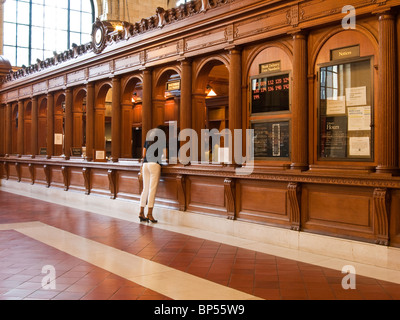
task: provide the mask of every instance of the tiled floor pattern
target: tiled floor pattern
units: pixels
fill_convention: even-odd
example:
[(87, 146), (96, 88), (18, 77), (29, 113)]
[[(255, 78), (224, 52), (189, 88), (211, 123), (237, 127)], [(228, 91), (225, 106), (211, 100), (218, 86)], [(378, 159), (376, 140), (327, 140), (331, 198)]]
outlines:
[[(275, 256), (259, 252), (156, 228), (142, 224), (108, 217), (24, 197), (0, 191), (0, 299), (158, 299), (174, 299), (154, 289), (158, 284), (144, 286), (112, 272), (112, 268), (103, 268), (87, 261), (86, 257), (79, 258), (54, 247), (51, 242), (46, 244), (22, 233), (24, 223), (39, 223), (45, 226), (44, 231), (52, 229), (78, 236), (83, 241), (87, 239), (94, 243), (103, 245), (141, 259), (184, 273), (191, 277), (209, 281), (218, 288), (218, 285), (238, 291), (255, 297), (278, 300), (289, 299), (400, 299), (400, 285), (393, 283), (357, 275), (356, 290), (343, 290), (341, 283), (344, 275), (340, 271)], [(41, 283), (45, 275), (41, 273), (43, 265), (55, 265), (57, 286), (55, 290), (44, 290)], [(201, 298), (213, 288), (206, 286), (198, 293)], [(7, 225), (20, 225), (21, 229), (8, 228)], [(47, 234), (36, 236), (44, 239)], [(110, 251), (105, 249), (104, 256)], [(190, 281), (187, 288), (191, 289)]]

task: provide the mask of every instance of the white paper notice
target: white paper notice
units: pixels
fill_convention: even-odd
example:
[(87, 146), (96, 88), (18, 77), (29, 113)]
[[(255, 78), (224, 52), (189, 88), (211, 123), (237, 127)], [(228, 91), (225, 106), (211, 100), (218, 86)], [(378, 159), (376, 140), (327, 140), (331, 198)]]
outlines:
[(62, 145), (63, 143), (63, 134), (59, 134), (58, 133), (54, 134), (54, 144), (57, 145)]
[(230, 163), (230, 152), (229, 148), (219, 148), (218, 151), (218, 162), (221, 163)]
[(357, 131), (361, 130), (370, 131), (371, 129), (371, 108), (370, 106), (366, 106), (364, 107), (349, 107), (348, 110), (348, 130), (351, 131)]
[(340, 114), (345, 114), (346, 112), (346, 97), (344, 96), (340, 96), (336, 98), (338, 99), (328, 99), (327, 102), (327, 109), (326, 113), (327, 115)]
[(366, 105), (367, 101), (366, 96), (366, 86), (362, 86), (364, 87), (360, 87), (346, 88), (346, 105), (349, 106), (361, 106)]
[(96, 150), (96, 159), (102, 160), (105, 159), (105, 153), (104, 151), (100, 151)]
[(370, 138), (368, 137), (350, 137), (349, 140), (349, 155), (352, 156), (370, 156)]

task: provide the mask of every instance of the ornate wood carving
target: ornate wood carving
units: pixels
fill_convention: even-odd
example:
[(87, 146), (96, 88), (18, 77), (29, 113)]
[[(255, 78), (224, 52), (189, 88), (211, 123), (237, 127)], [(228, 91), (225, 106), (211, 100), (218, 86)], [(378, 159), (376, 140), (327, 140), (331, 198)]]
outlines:
[(290, 182), (288, 185), (288, 196), (290, 204), (290, 215), (291, 229), (297, 231), (301, 230), (300, 229), (301, 217), (300, 204), (301, 188), (299, 184), (295, 182)]
[(68, 171), (68, 167), (63, 166), (62, 165), (61, 170), (63, 176), (64, 190), (64, 191), (68, 191), (69, 187)]
[(51, 176), (50, 167), (48, 165), (44, 165), (43, 167), (45, 175), (46, 181), (46, 187), (49, 188), (51, 183)]
[(9, 180), (9, 163), (6, 161), (4, 161), (4, 169), (6, 177), (6, 180)]
[(108, 171), (109, 187), (111, 195), (111, 199), (115, 199), (116, 197), (116, 185), (115, 181), (116, 171), (112, 169), (109, 169)]
[(20, 182), (21, 180), (21, 168), (20, 163), (16, 162), (15, 165), (17, 176), (17, 181)]
[(235, 180), (230, 178), (226, 178), (224, 181), (224, 187), (225, 199), (228, 217), (228, 219), (233, 220), (237, 219), (236, 218), (236, 214), (235, 207), (236, 209), (235, 202)]
[(84, 180), (85, 192), (86, 195), (89, 195), (90, 193), (90, 170), (91, 169), (83, 167), (85, 168), (82, 168), (82, 172)]
[(179, 210), (182, 211), (186, 211), (186, 200), (185, 191), (186, 193), (185, 184), (185, 176), (183, 175), (177, 175), (176, 179), (177, 183), (177, 189), (179, 206)]
[(31, 163), (29, 163), (28, 166), (30, 174), (31, 182), (32, 186), (34, 183), (34, 165)]
[(376, 243), (381, 245), (385, 245), (385, 246), (389, 245), (389, 218), (390, 195), (388, 189), (384, 188), (376, 188), (373, 193), (374, 209), (374, 215), (375, 219), (374, 230), (376, 237)]

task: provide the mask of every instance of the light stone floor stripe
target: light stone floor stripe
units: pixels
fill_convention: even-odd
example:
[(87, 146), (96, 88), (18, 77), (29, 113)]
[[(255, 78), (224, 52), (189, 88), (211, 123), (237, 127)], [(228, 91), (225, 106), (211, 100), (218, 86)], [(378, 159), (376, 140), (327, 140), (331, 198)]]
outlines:
[(39, 222), (34, 222), (30, 223), (20, 223), (0, 225), (0, 230), (14, 230), (31, 238), (113, 273), (133, 282), (176, 300), (262, 300), (259, 298), (245, 293), (189, 274), (151, 261), (97, 242)]

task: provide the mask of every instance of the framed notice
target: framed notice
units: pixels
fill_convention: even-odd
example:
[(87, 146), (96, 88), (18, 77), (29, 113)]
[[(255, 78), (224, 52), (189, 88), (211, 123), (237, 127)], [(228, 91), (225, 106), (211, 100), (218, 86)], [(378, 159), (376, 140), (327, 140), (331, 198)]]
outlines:
[(373, 105), (374, 101), (373, 96), (373, 64), (371, 58), (357, 58), (356, 60), (334, 61), (320, 66), (319, 73), (319, 107), (318, 114), (319, 118), (318, 129), (318, 151), (320, 160), (350, 160), (373, 161), (373, 140), (374, 135), (373, 124), (374, 117), (373, 114), (374, 109)]
[(255, 122), (251, 124), (251, 127), (254, 131), (254, 141), (253, 145), (254, 151), (254, 157), (257, 159), (271, 158), (286, 159), (290, 157), (290, 122), (287, 120), (283, 121), (275, 121)]
[(262, 75), (251, 78), (251, 90), (250, 94), (251, 108), (251, 113), (256, 114), (274, 112), (282, 112), (290, 110), (290, 73), (279, 73), (281, 74), (267, 75)]
[(97, 162), (104, 162), (108, 161), (106, 159), (106, 154), (105, 150), (95, 150), (93, 151), (94, 153), (94, 161)]
[(62, 145), (63, 143), (63, 134), (59, 133), (55, 133), (54, 136), (54, 144), (57, 145)]
[(82, 155), (82, 148), (76, 147), (72, 147), (71, 150), (71, 156), (81, 157)]

